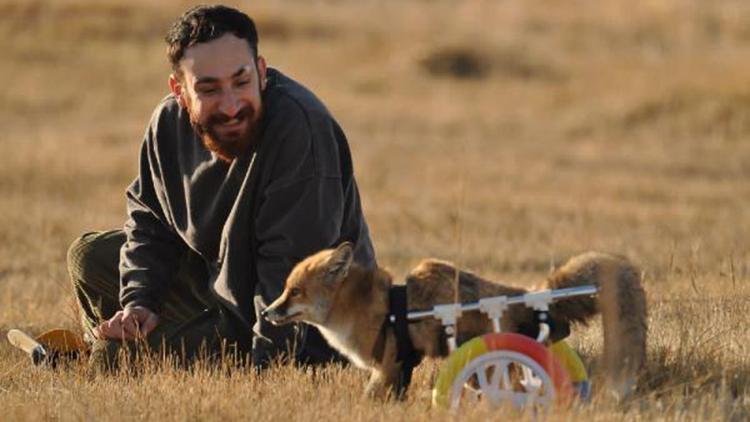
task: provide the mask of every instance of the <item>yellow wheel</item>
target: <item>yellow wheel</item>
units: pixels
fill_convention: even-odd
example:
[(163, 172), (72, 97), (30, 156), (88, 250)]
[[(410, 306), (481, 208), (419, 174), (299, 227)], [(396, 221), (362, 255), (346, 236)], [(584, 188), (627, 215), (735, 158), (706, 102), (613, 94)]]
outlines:
[(590, 399), (591, 392), (591, 388), (588, 374), (582, 361), (577, 353), (563, 340), (552, 344), (548, 348), (558, 359), (569, 375), (570, 380), (580, 399), (585, 401)]
[(495, 333), (478, 337), (464, 344), (451, 354), (441, 369), (433, 392), (433, 403), (455, 410), (464, 404), (480, 400), (495, 406), (508, 402), (519, 409), (530, 407), (548, 408), (555, 402), (568, 402), (574, 393), (567, 370), (555, 355), (541, 344), (525, 336), (512, 333)]

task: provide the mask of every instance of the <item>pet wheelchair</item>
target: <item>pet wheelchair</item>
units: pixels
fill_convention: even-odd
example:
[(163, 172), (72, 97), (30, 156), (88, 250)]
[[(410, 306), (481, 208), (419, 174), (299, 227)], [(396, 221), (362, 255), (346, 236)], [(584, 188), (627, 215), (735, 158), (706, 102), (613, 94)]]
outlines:
[[(589, 399), (591, 392), (588, 374), (578, 354), (563, 340), (546, 346), (550, 331), (548, 306), (556, 300), (579, 296), (589, 296), (598, 293), (595, 286), (578, 287), (532, 292), (516, 296), (500, 296), (484, 298), (477, 302), (436, 305), (432, 310), (408, 312), (406, 317), (411, 321), (432, 317), (440, 320), (443, 326), (450, 354), (440, 368), (433, 391), (433, 404), (444, 406), (454, 411), (461, 407), (481, 402), (496, 406), (509, 404), (518, 409), (537, 408), (547, 409), (554, 403), (569, 403), (576, 397), (585, 401)], [(539, 321), (539, 333), (536, 339), (519, 334), (502, 332), (500, 322), (503, 314), (511, 305), (522, 304), (536, 311)], [(456, 323), (462, 312), (482, 311), (492, 322), (494, 332), (476, 337), (457, 347), (456, 340)]]

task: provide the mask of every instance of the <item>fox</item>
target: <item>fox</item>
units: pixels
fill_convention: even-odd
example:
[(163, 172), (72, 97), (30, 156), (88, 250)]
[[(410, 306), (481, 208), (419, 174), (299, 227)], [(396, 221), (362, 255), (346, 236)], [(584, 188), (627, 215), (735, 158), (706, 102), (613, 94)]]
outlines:
[[(547, 277), (538, 288), (529, 289), (493, 282), (445, 261), (434, 259), (424, 259), (405, 276), (408, 310), (426, 310), (440, 304), (454, 303), (456, 299), (455, 284), (458, 279), (458, 301), (475, 302), (484, 297), (521, 295), (531, 291), (593, 285), (598, 287), (598, 295), (567, 298), (549, 304), (550, 341), (556, 341), (568, 336), (571, 324), (586, 324), (601, 313), (604, 339), (603, 363), (606, 382), (612, 393), (623, 399), (634, 391), (639, 371), (644, 365), (646, 353), (647, 322), (646, 299), (639, 269), (625, 257), (602, 252), (587, 252), (573, 257)], [(383, 330), (384, 321), (389, 313), (389, 289), (394, 285), (393, 276), (382, 267), (366, 268), (353, 261), (353, 245), (347, 241), (337, 247), (323, 250), (300, 261), (290, 272), (281, 295), (260, 314), (274, 325), (303, 322), (316, 326), (332, 347), (345, 356), (356, 366), (370, 371), (370, 377), (365, 389), (367, 395), (374, 398), (386, 398), (394, 395), (402, 363), (397, 361), (396, 337), (393, 330)], [(437, 319), (427, 318), (408, 323), (408, 334), (419, 357), (441, 358), (448, 355), (443, 326)], [(474, 337), (492, 332), (492, 321), (480, 312), (466, 312), (458, 319), (456, 330), (459, 344)], [(534, 311), (523, 305), (511, 305), (502, 316), (500, 323), (503, 332), (527, 332), (530, 326), (534, 326)]]

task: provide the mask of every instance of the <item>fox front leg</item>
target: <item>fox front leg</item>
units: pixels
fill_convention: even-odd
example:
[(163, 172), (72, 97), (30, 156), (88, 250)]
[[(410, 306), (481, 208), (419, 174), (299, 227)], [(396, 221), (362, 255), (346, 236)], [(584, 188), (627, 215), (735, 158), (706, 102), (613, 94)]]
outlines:
[(366, 387), (365, 392), (367, 397), (372, 399), (383, 400), (393, 397), (396, 391), (397, 371), (386, 371), (373, 369), (371, 375)]
[(365, 393), (368, 398), (373, 399), (384, 400), (387, 396), (387, 389), (384, 376), (382, 372), (378, 370), (372, 370), (370, 377), (365, 389)]

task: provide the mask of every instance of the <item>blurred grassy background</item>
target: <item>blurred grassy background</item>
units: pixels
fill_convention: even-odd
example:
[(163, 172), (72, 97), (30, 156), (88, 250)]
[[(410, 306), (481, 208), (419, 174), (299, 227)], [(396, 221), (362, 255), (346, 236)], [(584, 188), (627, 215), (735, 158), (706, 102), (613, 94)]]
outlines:
[[(251, 14), (260, 28), (260, 51), (271, 64), (308, 86), (324, 100), (346, 131), (353, 151), (357, 177), (380, 263), (400, 275), (425, 256), (449, 259), (489, 277), (522, 283), (537, 281), (570, 255), (590, 248), (624, 253), (643, 266), (651, 308), (651, 357), (642, 402), (628, 414), (635, 418), (746, 415), (750, 377), (747, 310), (750, 303), (750, 3), (740, 0), (705, 2), (683, 0), (527, 1), (285, 1), (228, 2)], [(162, 39), (170, 22), (194, 2), (172, 0), (156, 3), (140, 0), (0, 0), (0, 147), (0, 331), (17, 326), (36, 332), (55, 326), (76, 326), (64, 262), (67, 245), (82, 232), (120, 227), (124, 220), (124, 190), (135, 175), (138, 146), (152, 109), (167, 92), (168, 66)], [(86, 381), (75, 375), (23, 374), (29, 364), (4, 344), (0, 348), (0, 396), (18, 405), (17, 417), (67, 418), (54, 397), (58, 382), (73, 396), (85, 396), (80, 408), (93, 407), (92, 413), (72, 413), (74, 419), (134, 417), (150, 413), (188, 420), (194, 414), (169, 411), (183, 406), (178, 398), (148, 401), (143, 414), (122, 411), (129, 403), (101, 404), (100, 380)], [(335, 410), (356, 419), (375, 419), (384, 414), (423, 418), (428, 399), (415, 396), (406, 407), (361, 404)], [(296, 388), (280, 392), (305, 396), (315, 391), (336, 392), (336, 384), (357, 375), (333, 373), (322, 383), (288, 369), (279, 369)], [(198, 374), (194, 382), (240, 389), (250, 403), (266, 397), (256, 381), (220, 381)], [(574, 340), (588, 358), (600, 351), (599, 329), (582, 330)], [(603, 405), (585, 410), (581, 415), (606, 419), (622, 414)], [(179, 373), (165, 372), (159, 391), (169, 391)], [(195, 418), (211, 418), (210, 406), (245, 406), (229, 401), (208, 405)], [(126, 376), (112, 391), (130, 388)], [(422, 374), (421, 386), (426, 391), (429, 374)], [(287, 415), (302, 419), (313, 417), (302, 412)]]

